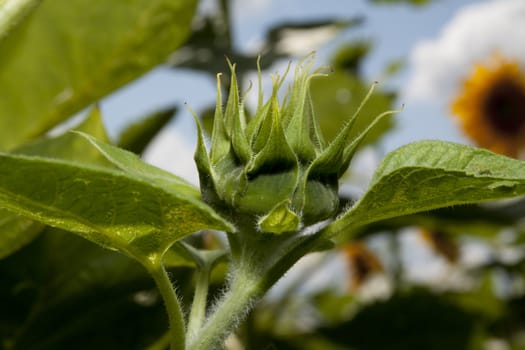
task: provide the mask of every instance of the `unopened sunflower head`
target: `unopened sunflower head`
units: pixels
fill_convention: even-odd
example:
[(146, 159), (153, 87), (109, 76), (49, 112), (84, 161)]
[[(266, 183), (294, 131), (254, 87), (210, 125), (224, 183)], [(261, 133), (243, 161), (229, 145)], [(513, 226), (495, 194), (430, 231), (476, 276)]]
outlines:
[[(218, 210), (227, 215), (234, 221), (247, 217), (255, 222), (259, 231), (275, 233), (294, 232), (305, 226), (336, 216), (339, 207), (338, 180), (346, 170), (361, 140), (385, 113), (377, 118), (359, 137), (350, 140), (349, 136), (352, 125), (363, 104), (330, 144), (326, 144), (318, 126), (309, 92), (309, 85), (311, 78), (320, 75), (318, 70), (311, 72), (314, 56), (308, 56), (297, 64), (294, 81), (282, 102), (277, 97), (285, 77), (274, 76), (272, 95), (264, 103), (261, 87), (261, 73), (259, 68), (259, 86), (258, 105), (253, 117), (248, 121), (244, 112), (243, 100), (240, 95), (234, 65), (230, 64), (231, 80), (229, 95), (225, 108), (222, 107), (220, 75), (217, 80), (217, 100), (210, 149), (207, 153), (201, 130), (195, 157), (200, 177), (203, 199)], [(372, 94), (372, 88), (367, 97)]]

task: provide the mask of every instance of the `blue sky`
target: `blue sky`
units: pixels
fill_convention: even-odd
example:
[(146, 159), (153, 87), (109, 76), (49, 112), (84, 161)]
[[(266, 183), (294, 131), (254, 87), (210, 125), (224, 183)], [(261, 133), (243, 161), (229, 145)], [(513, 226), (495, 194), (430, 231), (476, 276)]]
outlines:
[[(428, 6), (418, 7), (406, 5), (371, 5), (367, 0), (233, 0), (233, 10), (235, 43), (241, 50), (254, 50), (268, 28), (282, 21), (287, 21), (333, 17), (347, 18), (359, 15), (365, 16), (366, 20), (360, 28), (344, 31), (333, 40), (317, 48), (319, 65), (325, 64), (326, 60), (336, 47), (348, 40), (357, 38), (372, 39), (374, 48), (364, 67), (366, 76), (372, 81), (377, 80), (387, 63), (394, 59), (407, 58), (408, 66), (389, 83), (403, 92), (398, 103), (406, 105), (403, 113), (397, 117), (398, 126), (380, 145), (381, 152), (390, 151), (410, 141), (425, 139), (438, 139), (462, 142), (468, 142), (457, 129), (448, 113), (448, 99), (452, 92), (450, 87), (457, 83), (470, 65), (494, 48), (487, 46), (485, 38), (492, 38), (495, 47), (509, 36), (514, 39), (509, 33), (507, 16), (503, 13), (498, 17), (498, 9), (506, 6), (516, 13), (515, 7), (525, 12), (523, 0), (438, 0)], [(110, 130), (113, 135), (130, 120), (163, 106), (186, 102), (196, 110), (213, 102), (215, 98), (215, 83), (209, 77), (187, 71), (159, 68), (148, 74), (135, 83), (120, 90), (102, 103), (102, 108)], [(173, 125), (164, 132), (146, 155), (148, 160), (183, 176), (196, 178), (191, 158), (195, 142), (193, 120), (187, 111), (181, 111)], [(524, 40), (509, 40), (504, 46), (521, 58), (525, 58), (525, 53), (513, 48), (521, 46)], [(203, 0), (201, 4), (201, 12), (213, 7), (214, 0)], [(451, 77), (436, 76), (440, 70), (456, 74)], [(458, 37), (470, 45), (464, 45), (453, 42)], [(417, 96), (421, 91), (431, 91), (430, 96)], [(443, 80), (450, 85), (443, 87), (436, 82)], [(525, 23), (525, 16), (521, 16), (521, 22)], [(484, 20), (490, 16), (491, 21)]]

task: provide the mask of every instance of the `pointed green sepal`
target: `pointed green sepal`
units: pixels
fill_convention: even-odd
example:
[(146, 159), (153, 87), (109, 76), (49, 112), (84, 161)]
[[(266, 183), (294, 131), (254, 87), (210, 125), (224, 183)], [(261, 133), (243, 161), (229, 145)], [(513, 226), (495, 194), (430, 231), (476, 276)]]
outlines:
[(253, 151), (257, 153), (261, 150), (264, 145), (264, 142), (256, 141), (257, 139), (264, 140), (264, 136), (259, 138), (259, 133), (260, 133), (266, 119), (268, 118), (269, 120), (266, 126), (266, 129), (263, 129), (263, 134), (265, 131), (268, 137), (271, 129), (271, 117), (268, 117), (272, 104), (272, 100), (270, 99), (261, 107), (263, 108), (258, 108), (254, 116), (247, 125), (246, 132), (247, 139), (248, 139)]
[(249, 127), (253, 126), (253, 132), (251, 144), (253, 152), (257, 154), (265, 147), (271, 134), (273, 125), (273, 114), (278, 112), (278, 104), (277, 97), (273, 94), (271, 98), (267, 103), (261, 111), (260, 113), (256, 114), (255, 118), (251, 121)]
[(255, 175), (262, 172), (276, 172), (291, 169), (297, 167), (297, 159), (292, 149), (288, 143), (282, 126), (279, 114), (279, 108), (276, 96), (273, 100), (273, 105), (271, 109), (271, 118), (272, 122), (270, 134), (264, 146), (249, 165), (246, 172), (250, 175)]
[(244, 167), (238, 165), (233, 157), (225, 157), (220, 163), (215, 166), (215, 170), (219, 177), (217, 183), (217, 192), (220, 198), (228, 203), (231, 207), (236, 207), (238, 202), (238, 198), (242, 196), (246, 191), (246, 187), (248, 182)]
[[(254, 117), (247, 126), (246, 133), (252, 147), (254, 154), (259, 153), (266, 144), (270, 136), (273, 124), (273, 114), (282, 112), (280, 110), (278, 98), (278, 92), (285, 79), (287, 73), (291, 65), (289, 64), (285, 73), (283, 76), (276, 75), (272, 76), (272, 94), (269, 100), (260, 108), (258, 108)], [(259, 81), (259, 87), (263, 84)]]
[(235, 153), (238, 159), (244, 164), (248, 163), (252, 157), (252, 151), (245, 133), (245, 127), (243, 105), (241, 104), (238, 109), (234, 122), (234, 127), (232, 131), (232, 146)]
[(307, 101), (304, 110), (305, 118), (310, 121), (311, 133), (311, 137), (317, 153), (318, 153), (326, 147), (325, 141), (320, 127), (319, 122), (315, 115), (313, 103), (309, 89), (307, 92), (306, 101)]
[(250, 147), (245, 133), (246, 123), (243, 107), (243, 103), (239, 100), (239, 89), (235, 69), (235, 65), (228, 61), (229, 67), (230, 65), (231, 77), (230, 90), (224, 116), (227, 132), (230, 136), (233, 149), (238, 159), (244, 164), (248, 163), (252, 156)]
[(300, 229), (301, 225), (299, 216), (290, 209), (290, 200), (285, 200), (277, 205), (266, 215), (261, 218), (258, 223), (258, 226), (261, 231), (269, 233), (280, 234), (287, 232), (295, 232)]
[(194, 159), (197, 167), (202, 196), (208, 202), (215, 202), (218, 198), (215, 176), (208, 153), (206, 149), (202, 127), (196, 115), (191, 111), (196, 123), (197, 131), (197, 146), (194, 155)]
[(313, 161), (308, 170), (307, 178), (312, 178), (328, 174), (340, 173), (338, 172), (343, 162), (345, 148), (348, 143), (348, 137), (357, 117), (353, 116), (347, 123), (344, 128), (323, 152)]
[(369, 91), (359, 106), (354, 114), (346, 124), (343, 129), (321, 154), (311, 165), (308, 171), (307, 178), (314, 178), (322, 175), (333, 174), (340, 174), (345, 162), (345, 150), (351, 141), (348, 139), (357, 118), (362, 109), (372, 94), (375, 86), (375, 84), (373, 84)]
[(230, 84), (228, 97), (224, 113), (224, 121), (226, 129), (230, 136), (233, 129), (235, 124), (236, 115), (239, 109), (239, 89), (235, 69), (236, 65), (227, 60), (230, 70)]
[(221, 84), (220, 80), (221, 76), (221, 72), (217, 76), (217, 93), (216, 106), (215, 110), (213, 127), (211, 144), (210, 153), (210, 159), (214, 165), (221, 159), (229, 153), (230, 149), (230, 139), (226, 130), (224, 123), (224, 118), (222, 108), (222, 101)]
[(259, 56), (257, 60), (257, 73), (258, 79), (257, 83), (258, 89), (258, 102), (255, 114), (252, 120), (249, 121), (246, 128), (246, 136), (249, 141), (250, 145), (252, 145), (255, 137), (259, 131), (261, 124), (268, 112), (271, 104), (271, 100), (270, 100), (263, 104), (263, 99), (262, 76), (260, 64), (261, 57)]
[[(308, 77), (312, 66), (314, 62), (315, 55), (312, 51), (312, 53), (302, 58), (298, 63), (295, 69), (295, 74), (293, 86), (287, 95), (287, 103), (284, 105), (283, 103), (283, 125), (287, 127), (293, 116), (298, 106), (300, 106), (304, 100), (304, 95), (306, 88)], [(303, 62), (308, 61), (305, 63)]]
[(349, 166), (352, 159), (359, 146), (366, 136), (386, 117), (396, 113), (400, 113), (400, 110), (394, 110), (390, 111), (386, 111), (375, 117), (371, 124), (360, 134), (345, 148), (343, 155), (342, 162), (337, 175), (340, 178)]
[(299, 91), (297, 104), (295, 109), (292, 113), (290, 120), (286, 128), (286, 136), (290, 145), (296, 154), (300, 162), (306, 164), (312, 162), (316, 157), (316, 147), (311, 138), (314, 115), (312, 109), (308, 109), (311, 107), (311, 101), (309, 93), (308, 94), (310, 79), (311, 77), (302, 80), (302, 84), (295, 87)]
[(260, 110), (263, 106), (264, 94), (262, 86), (262, 80), (261, 61), (261, 56), (259, 55), (257, 59), (257, 74), (258, 80), (257, 78), (258, 86), (258, 99), (257, 110)]

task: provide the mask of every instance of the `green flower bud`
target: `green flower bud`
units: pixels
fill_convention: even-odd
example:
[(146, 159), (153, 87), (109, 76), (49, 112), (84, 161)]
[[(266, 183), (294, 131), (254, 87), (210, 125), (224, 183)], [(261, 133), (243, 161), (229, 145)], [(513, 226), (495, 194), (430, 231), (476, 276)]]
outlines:
[(372, 94), (372, 89), (354, 115), (330, 144), (326, 145), (315, 116), (309, 90), (311, 77), (322, 75), (317, 71), (310, 73), (313, 63), (313, 54), (300, 61), (296, 68), (294, 82), (283, 101), (279, 102), (278, 93), (285, 77), (274, 76), (272, 96), (263, 103), (260, 66), (258, 68), (259, 102), (254, 116), (248, 121), (245, 116), (243, 102), (240, 96), (234, 65), (230, 64), (231, 74), (230, 90), (226, 106), (222, 107), (220, 73), (217, 77), (217, 97), (210, 151), (206, 150), (199, 125), (199, 138), (195, 158), (200, 177), (203, 199), (222, 213), (230, 216), (233, 221), (248, 217), (256, 222), (260, 231), (274, 233), (295, 232), (304, 225), (309, 225), (335, 216), (339, 207), (338, 181), (348, 167), (360, 141), (384, 114), (377, 117), (374, 123), (356, 139), (349, 140), (349, 135), (354, 121), (365, 101)]

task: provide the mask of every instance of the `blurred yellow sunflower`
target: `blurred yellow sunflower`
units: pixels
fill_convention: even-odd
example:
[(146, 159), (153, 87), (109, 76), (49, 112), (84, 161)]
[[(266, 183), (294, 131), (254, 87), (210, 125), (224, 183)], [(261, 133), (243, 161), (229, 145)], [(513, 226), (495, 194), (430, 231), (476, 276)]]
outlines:
[(375, 273), (383, 272), (383, 267), (378, 257), (367, 248), (365, 244), (358, 242), (354, 242), (348, 244), (343, 247), (343, 253), (346, 259), (351, 276), (350, 290), (357, 290), (369, 277)]
[(525, 73), (517, 62), (504, 60), (503, 58), (498, 58), (489, 65), (479, 64), (475, 66), (471, 75), (464, 81), (462, 89), (452, 104), (452, 111), (459, 121), (462, 128), (467, 136), (471, 138), (478, 146), (486, 148), (498, 153), (517, 158), (520, 152), (525, 146)]
[(454, 263), (458, 262), (460, 255), (460, 251), (457, 242), (453, 240), (451, 236), (439, 231), (426, 229), (421, 229), (420, 233), (425, 242), (429, 245), (432, 250), (446, 259), (449, 263)]

